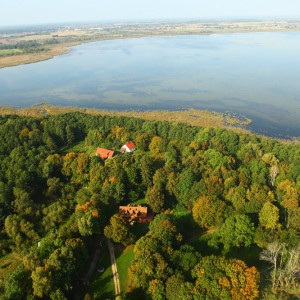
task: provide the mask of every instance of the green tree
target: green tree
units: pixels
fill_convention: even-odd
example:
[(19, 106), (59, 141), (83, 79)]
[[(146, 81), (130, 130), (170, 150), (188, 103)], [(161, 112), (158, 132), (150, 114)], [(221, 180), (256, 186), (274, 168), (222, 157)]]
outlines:
[(146, 155), (142, 157), (140, 161), (140, 166), (142, 181), (143, 184), (148, 187), (152, 185), (152, 178), (154, 174), (154, 165), (153, 160), (148, 156)]
[(178, 273), (169, 277), (166, 283), (166, 298), (169, 300), (176, 300), (180, 299), (191, 300), (196, 299), (198, 298), (194, 298), (194, 287), (191, 283), (186, 281), (184, 277), (184, 276), (179, 273)]
[(24, 299), (25, 294), (29, 292), (30, 294), (31, 286), (31, 281), (30, 283), (28, 272), (25, 270), (23, 264), (18, 267), (12, 272), (6, 280), (5, 283), (5, 299), (14, 300), (19, 300)]
[(220, 244), (221, 242), (224, 246), (224, 250), (228, 252), (231, 247), (237, 247), (250, 246), (252, 242), (254, 237), (255, 231), (254, 225), (249, 217), (245, 215), (235, 215), (226, 219), (225, 223), (223, 224), (217, 232)]
[(161, 241), (163, 245), (172, 247), (182, 240), (182, 236), (177, 231), (177, 229), (175, 225), (171, 222), (170, 218), (166, 215), (157, 215), (154, 220), (150, 223), (149, 227), (150, 231), (151, 234), (156, 237), (157, 240)]
[(261, 225), (267, 229), (274, 229), (277, 227), (279, 219), (279, 209), (274, 205), (270, 202), (266, 202), (259, 213), (259, 220)]
[(185, 272), (189, 273), (194, 267), (198, 262), (201, 256), (192, 246), (188, 245), (184, 245), (179, 248), (179, 249), (174, 251), (172, 254), (171, 259), (177, 268)]
[(104, 233), (106, 237), (111, 239), (115, 242), (117, 243), (121, 243), (124, 245), (128, 245), (134, 243), (134, 242), (136, 238), (129, 230), (129, 223), (123, 219), (120, 215), (116, 214), (115, 213), (110, 220), (110, 225), (106, 226), (104, 229)]
[(39, 266), (32, 273), (31, 277), (32, 279), (33, 295), (38, 297), (41, 298), (45, 296), (48, 296), (52, 288), (52, 276), (51, 272), (50, 272), (43, 267)]
[(155, 186), (153, 186), (148, 189), (145, 197), (146, 203), (150, 205), (151, 208), (154, 213), (158, 213), (162, 211), (164, 206), (165, 201), (165, 197), (163, 193)]

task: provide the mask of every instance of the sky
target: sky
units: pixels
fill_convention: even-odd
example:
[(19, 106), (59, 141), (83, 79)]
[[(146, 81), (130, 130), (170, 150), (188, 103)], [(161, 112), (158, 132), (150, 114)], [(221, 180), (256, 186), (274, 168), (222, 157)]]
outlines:
[(27, 24), (35, 24), (69, 22), (73, 22), (134, 20), (177, 19), (210, 19), (225, 18), (229, 19), (238, 18), (261, 18), (265, 19), (276, 18), (300, 18), (300, 0), (1, 0), (0, 13), (0, 26)]

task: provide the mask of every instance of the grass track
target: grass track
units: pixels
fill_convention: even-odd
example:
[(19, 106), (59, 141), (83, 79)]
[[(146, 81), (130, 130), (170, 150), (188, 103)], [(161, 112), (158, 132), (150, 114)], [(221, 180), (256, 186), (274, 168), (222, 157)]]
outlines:
[(123, 295), (125, 294), (127, 290), (128, 280), (128, 269), (130, 266), (132, 262), (134, 255), (133, 250), (135, 245), (131, 245), (127, 247), (122, 251), (120, 248), (115, 248), (117, 265), (119, 276), (121, 288), (121, 291)]

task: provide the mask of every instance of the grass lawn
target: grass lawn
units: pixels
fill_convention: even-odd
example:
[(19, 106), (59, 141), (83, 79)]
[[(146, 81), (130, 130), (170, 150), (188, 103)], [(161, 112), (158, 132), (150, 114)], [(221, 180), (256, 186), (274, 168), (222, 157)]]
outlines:
[[(106, 245), (101, 248), (102, 253), (99, 259), (97, 266), (102, 265), (106, 270), (102, 273), (95, 271), (88, 293), (93, 295), (94, 299), (115, 299), (115, 292), (113, 279), (112, 274), (111, 264), (109, 252), (108, 248)], [(130, 245), (123, 250), (122, 247), (115, 247), (115, 253), (120, 282), (121, 291), (123, 296), (127, 292), (128, 277), (128, 269), (130, 266), (134, 256), (133, 251), (134, 245)]]
[(120, 248), (115, 247), (115, 250), (117, 265), (119, 276), (121, 288), (122, 295), (126, 294), (128, 283), (128, 269), (131, 265), (134, 255), (133, 251), (134, 247), (134, 245), (130, 245), (123, 250)]
[(22, 261), (18, 254), (14, 253), (10, 253), (0, 258), (0, 279), (4, 279), (9, 275), (19, 266)]
[(143, 198), (141, 199), (140, 199), (136, 201), (129, 203), (132, 205), (145, 205), (146, 203), (145, 199)]
[(101, 252), (99, 260), (97, 264), (97, 266), (102, 265), (105, 269), (104, 273), (100, 273), (95, 270), (95, 274), (94, 275), (88, 292), (93, 296), (95, 300), (98, 299), (115, 299), (115, 292), (113, 278), (112, 273), (110, 256), (108, 248), (106, 244), (105, 243), (101, 249)]
[(95, 154), (96, 150), (97, 147), (93, 146), (87, 146), (84, 141), (82, 141), (80, 142), (75, 144), (71, 146), (67, 146), (60, 149), (60, 154), (64, 155), (70, 152), (85, 152), (85, 153), (90, 155)]

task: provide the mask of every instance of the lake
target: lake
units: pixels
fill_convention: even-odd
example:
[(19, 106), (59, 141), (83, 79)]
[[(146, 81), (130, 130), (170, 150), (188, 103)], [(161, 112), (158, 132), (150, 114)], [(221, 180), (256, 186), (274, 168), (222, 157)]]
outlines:
[(220, 34), (193, 36), (158, 37), (102, 41), (73, 47), (69, 54), (58, 56), (50, 60), (32, 64), (0, 69), (0, 105), (27, 106), (40, 102), (46, 102), (51, 104), (123, 110), (132, 109), (144, 110), (149, 109), (183, 109), (191, 107), (221, 112), (230, 112), (244, 115), (254, 121), (250, 127), (253, 131), (270, 136), (283, 137), (300, 136), (300, 33), (244, 33), (242, 34)]

